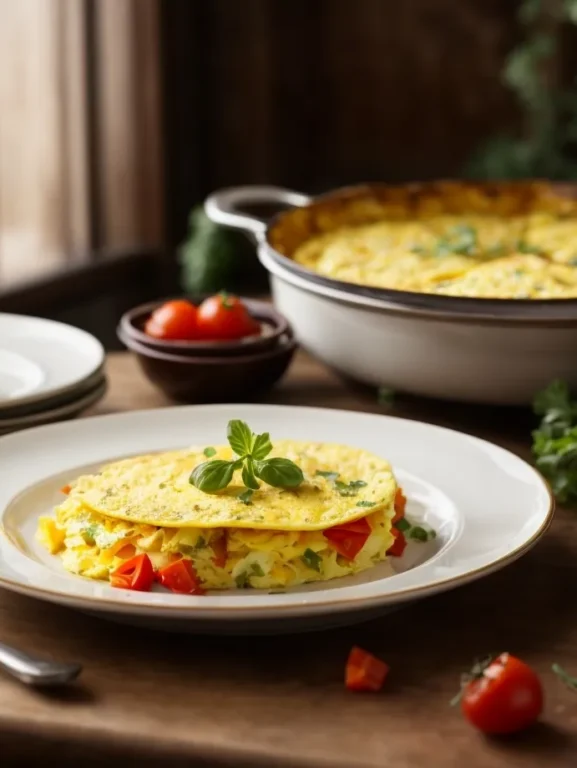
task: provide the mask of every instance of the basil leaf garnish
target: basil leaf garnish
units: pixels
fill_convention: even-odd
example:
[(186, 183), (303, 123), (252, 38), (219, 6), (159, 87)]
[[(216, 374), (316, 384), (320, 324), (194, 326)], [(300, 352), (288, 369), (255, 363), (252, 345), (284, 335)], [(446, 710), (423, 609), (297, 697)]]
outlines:
[(268, 484), (274, 487), (288, 488), (297, 487), (303, 482), (304, 478), (302, 471), (293, 461), (283, 458), (271, 458), (273, 459), (255, 462), (255, 472), (258, 477)]
[(223, 489), (231, 482), (236, 466), (236, 462), (217, 460), (207, 462), (203, 462), (194, 469), (190, 476), (190, 482), (196, 487), (203, 492), (210, 493)]
[(251, 454), (252, 458), (256, 460), (263, 460), (271, 452), (273, 447), (271, 442), (269, 433), (263, 433), (255, 436)]
[(239, 457), (243, 457), (251, 453), (253, 445), (253, 433), (245, 422), (238, 420), (232, 420), (228, 422), (227, 434), (227, 438), (230, 445), (233, 450)]

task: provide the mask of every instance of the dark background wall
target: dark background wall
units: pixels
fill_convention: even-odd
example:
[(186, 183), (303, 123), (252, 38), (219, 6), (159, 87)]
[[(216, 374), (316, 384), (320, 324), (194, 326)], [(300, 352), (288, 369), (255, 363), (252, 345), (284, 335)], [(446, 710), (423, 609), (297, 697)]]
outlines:
[(517, 108), (499, 79), (505, 55), (515, 43), (517, 2), (510, 0), (170, 0), (163, 4), (163, 46), (168, 173), (169, 237), (175, 243), (183, 236), (189, 207), (213, 189), (226, 185), (269, 182), (315, 192), (337, 185), (365, 180), (404, 180), (456, 175), (481, 140), (496, 130), (515, 126)]

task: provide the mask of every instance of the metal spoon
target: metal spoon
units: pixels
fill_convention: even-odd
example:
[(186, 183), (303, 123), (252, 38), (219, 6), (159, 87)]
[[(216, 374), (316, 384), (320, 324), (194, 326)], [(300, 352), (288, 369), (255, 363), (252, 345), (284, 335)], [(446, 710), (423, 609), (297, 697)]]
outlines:
[(62, 685), (72, 681), (78, 676), (82, 669), (81, 665), (59, 663), (37, 658), (0, 643), (0, 667), (22, 682), (34, 686), (52, 686)]

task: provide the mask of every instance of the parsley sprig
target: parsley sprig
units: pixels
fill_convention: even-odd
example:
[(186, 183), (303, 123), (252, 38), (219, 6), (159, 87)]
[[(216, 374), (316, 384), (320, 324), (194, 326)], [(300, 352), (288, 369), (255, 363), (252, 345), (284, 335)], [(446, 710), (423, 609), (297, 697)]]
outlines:
[(247, 491), (238, 498), (245, 503), (250, 503), (249, 491), (259, 490), (259, 479), (271, 486), (285, 488), (293, 488), (298, 486), (305, 480), (302, 471), (292, 460), (284, 458), (266, 458), (273, 448), (269, 433), (254, 434), (245, 422), (238, 420), (232, 420), (228, 422), (227, 435), (228, 441), (237, 458), (231, 461), (217, 460), (203, 462), (194, 469), (190, 476), (189, 482), (203, 492), (213, 493), (223, 489), (231, 483), (235, 471), (242, 470), (242, 479)]
[(577, 504), (577, 402), (573, 400), (566, 382), (557, 379), (535, 397), (533, 405), (535, 413), (541, 417), (540, 425), (533, 433), (533, 450), (537, 467), (549, 482), (556, 498), (562, 503)]

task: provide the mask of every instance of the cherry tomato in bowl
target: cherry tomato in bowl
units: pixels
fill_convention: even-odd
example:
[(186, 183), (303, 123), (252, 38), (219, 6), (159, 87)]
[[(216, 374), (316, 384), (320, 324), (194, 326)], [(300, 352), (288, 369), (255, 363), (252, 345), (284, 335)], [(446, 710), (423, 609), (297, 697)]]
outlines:
[(472, 678), (465, 683), (460, 698), (463, 715), (473, 725), (485, 733), (493, 735), (509, 734), (526, 729), (536, 721), (542, 712), (544, 698), (542, 685), (538, 676), (526, 663), (507, 653), (502, 653), (487, 664), (473, 670)]
[(206, 299), (199, 305), (197, 314), (198, 332), (203, 339), (220, 340), (232, 340), (260, 334), (260, 324), (250, 315), (245, 306), (239, 298), (225, 293), (221, 293)]
[(198, 338), (197, 308), (191, 303), (185, 300), (173, 300), (165, 303), (153, 311), (145, 325), (145, 334), (163, 340), (193, 340)]

